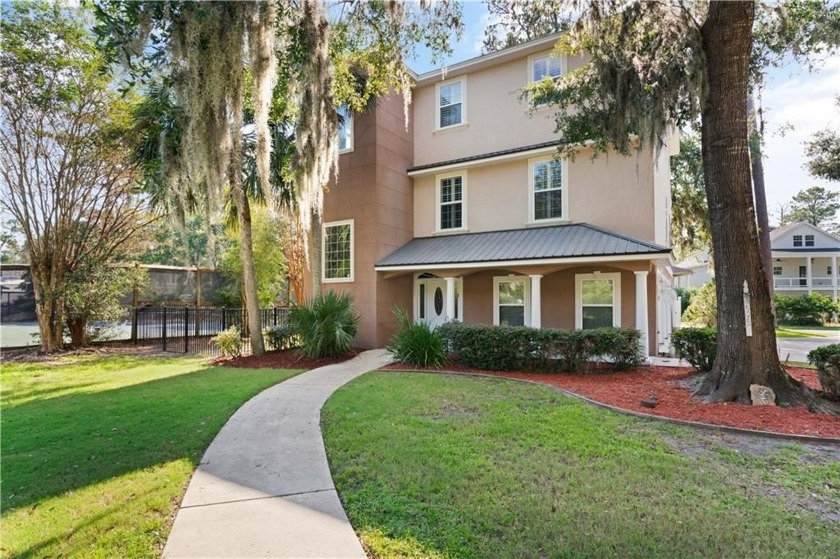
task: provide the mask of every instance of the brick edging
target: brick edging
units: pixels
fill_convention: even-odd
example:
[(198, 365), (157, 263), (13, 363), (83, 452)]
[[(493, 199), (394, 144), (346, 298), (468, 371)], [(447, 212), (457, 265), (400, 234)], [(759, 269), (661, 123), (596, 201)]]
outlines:
[(722, 431), (737, 434), (760, 437), (823, 444), (840, 444), (840, 438), (822, 437), (807, 435), (789, 434), (705, 423), (643, 413), (600, 402), (565, 389), (538, 381), (486, 374), (441, 370), (414, 370), (380, 369), (381, 372), (418, 372), (462, 376), (503, 379), (546, 387), (567, 396), (581, 400), (591, 405), (618, 413), (644, 419), (655, 420), (678, 425), (713, 431)]

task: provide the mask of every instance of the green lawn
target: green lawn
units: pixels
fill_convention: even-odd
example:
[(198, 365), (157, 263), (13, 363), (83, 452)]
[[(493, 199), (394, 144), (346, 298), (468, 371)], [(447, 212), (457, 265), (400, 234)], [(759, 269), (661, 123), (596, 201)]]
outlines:
[(776, 328), (776, 338), (803, 338), (826, 337), (826, 334), (819, 334), (812, 332), (805, 331), (801, 331), (793, 327), (787, 327), (783, 328)]
[(731, 437), (644, 421), (594, 408), (542, 387), (502, 380), (391, 372), (365, 374), (331, 396), (322, 413), (323, 429), (335, 481), (349, 516), (366, 547), (377, 557), (836, 557), (840, 544), (840, 450), (827, 448), (818, 449), (746, 437), (730, 444)]
[(150, 557), (159, 556), (183, 493), (201, 454), (232, 413), (244, 402), (264, 389), (296, 374), (292, 371), (234, 369), (209, 366), (196, 359), (116, 356), (79, 359), (52, 364), (5, 364), (2, 368), (2, 496), (3, 556)]

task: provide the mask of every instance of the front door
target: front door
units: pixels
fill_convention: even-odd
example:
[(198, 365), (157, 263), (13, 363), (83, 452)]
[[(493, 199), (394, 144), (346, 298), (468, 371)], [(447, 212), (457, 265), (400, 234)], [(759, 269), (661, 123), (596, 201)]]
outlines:
[(433, 279), (424, 279), (419, 281), (420, 297), (419, 305), (420, 313), (420, 319), (434, 328), (446, 322), (446, 282), (442, 279)]

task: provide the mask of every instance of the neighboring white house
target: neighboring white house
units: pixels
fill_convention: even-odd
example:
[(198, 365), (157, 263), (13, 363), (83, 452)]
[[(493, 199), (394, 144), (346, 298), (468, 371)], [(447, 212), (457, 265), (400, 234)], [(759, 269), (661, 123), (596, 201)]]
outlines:
[(674, 275), (675, 287), (682, 288), (699, 288), (713, 279), (713, 273), (712, 264), (708, 252), (700, 250), (696, 252), (688, 258), (680, 262), (676, 266), (676, 270)]
[(837, 302), (839, 282), (837, 266), (840, 253), (840, 238), (808, 223), (797, 223), (774, 229), (770, 234), (772, 250), (775, 293), (789, 295), (811, 294), (815, 292), (830, 296)]

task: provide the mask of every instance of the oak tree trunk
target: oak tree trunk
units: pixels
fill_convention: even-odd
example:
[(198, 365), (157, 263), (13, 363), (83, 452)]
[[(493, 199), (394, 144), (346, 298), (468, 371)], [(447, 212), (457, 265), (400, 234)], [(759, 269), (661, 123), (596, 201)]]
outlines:
[[(749, 401), (749, 386), (754, 383), (769, 386), (775, 391), (779, 402), (786, 403), (807, 400), (807, 389), (786, 374), (778, 358), (769, 287), (762, 264), (752, 186), (747, 117), (748, 74), (755, 7), (753, 2), (729, 2), (715, 1), (710, 4), (708, 17), (700, 30), (708, 67), (708, 96), (702, 115), (702, 151), (713, 246), (718, 308), (717, 354), (713, 367), (697, 392), (711, 402)], [(750, 316), (748, 336), (747, 311)]]
[(86, 320), (82, 319), (68, 319), (67, 324), (70, 334), (72, 348), (81, 348), (87, 346), (86, 331)]
[(760, 247), (762, 264), (769, 289), (771, 305), (775, 323), (774, 284), (769, 218), (767, 207), (763, 163), (762, 145), (763, 135), (763, 125), (759, 126), (760, 115), (755, 105), (754, 96), (750, 93), (748, 99), (748, 116), (750, 125), (751, 167)]

